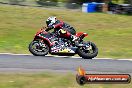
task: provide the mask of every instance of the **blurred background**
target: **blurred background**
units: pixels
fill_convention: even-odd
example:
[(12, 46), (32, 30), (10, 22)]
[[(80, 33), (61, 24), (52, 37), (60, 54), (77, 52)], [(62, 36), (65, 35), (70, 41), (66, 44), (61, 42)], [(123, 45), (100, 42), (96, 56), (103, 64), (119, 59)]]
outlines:
[(62, 9), (66, 8), (69, 9), (78, 10), (82, 10), (84, 12), (105, 12), (115, 14), (123, 14), (132, 15), (132, 0), (0, 0), (0, 3), (3, 4), (9, 4), (14, 5), (27, 6), (42, 7)]

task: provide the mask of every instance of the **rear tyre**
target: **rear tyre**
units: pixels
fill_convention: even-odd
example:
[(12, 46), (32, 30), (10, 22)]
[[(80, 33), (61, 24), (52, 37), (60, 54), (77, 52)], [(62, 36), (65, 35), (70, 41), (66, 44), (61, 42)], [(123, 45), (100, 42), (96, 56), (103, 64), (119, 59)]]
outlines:
[(98, 49), (95, 44), (91, 42), (84, 43), (89, 46), (85, 47), (79, 47), (77, 50), (78, 55), (81, 57), (85, 59), (91, 59), (97, 56), (98, 53)]
[(33, 55), (38, 56), (44, 56), (48, 54), (49, 50), (49, 46), (45, 43), (43, 41), (43, 43), (39, 41), (32, 41), (29, 45), (29, 50)]

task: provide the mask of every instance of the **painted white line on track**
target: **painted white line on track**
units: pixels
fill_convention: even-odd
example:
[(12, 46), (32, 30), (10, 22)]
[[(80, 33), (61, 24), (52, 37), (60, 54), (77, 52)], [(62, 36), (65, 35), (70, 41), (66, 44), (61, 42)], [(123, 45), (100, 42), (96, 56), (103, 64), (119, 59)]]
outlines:
[(116, 59), (119, 60), (123, 60), (132, 61), (132, 59)]
[(7, 53), (0, 53), (1, 54), (12, 55), (19, 55), (17, 56), (22, 55), (28, 55), (32, 56), (32, 54), (19, 54)]
[[(72, 56), (59, 56), (51, 55), (47, 55), (45, 56), (53, 57), (57, 57), (68, 58), (66, 57), (75, 58), (80, 58), (82, 57)], [(17, 55), (15, 56), (19, 55), (17, 56), (23, 55), (34, 56), (31, 54), (19, 54), (7, 53), (0, 53), (1, 56), (1, 54), (10, 55)], [(104, 59), (108, 60), (106, 59), (113, 60), (121, 60), (132, 61), (132, 59), (118, 59), (106, 58), (93, 58), (96, 59)]]

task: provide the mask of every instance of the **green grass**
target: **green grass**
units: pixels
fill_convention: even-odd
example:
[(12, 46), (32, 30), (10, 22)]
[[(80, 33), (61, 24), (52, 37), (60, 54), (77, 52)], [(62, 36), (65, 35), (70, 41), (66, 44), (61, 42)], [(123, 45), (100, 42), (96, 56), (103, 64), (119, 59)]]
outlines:
[(50, 74), (52, 73), (45, 73), (29, 74), (31, 73), (25, 74), (27, 73), (23, 74), (2, 74), (1, 72), (0, 77), (0, 88), (132, 88), (132, 84), (131, 83), (129, 84), (87, 84), (83, 86), (81, 86), (76, 83), (75, 74), (67, 73), (69, 74), (61, 74), (60, 76), (60, 73)]
[(90, 14), (69, 10), (64, 9), (66, 10), (47, 9), (28, 7), (12, 6), (4, 5), (0, 5), (0, 20), (1, 18), (0, 25), (0, 52), (22, 53), (29, 53), (28, 49), (28, 45), (32, 40), (34, 35), (38, 29), (45, 25), (45, 20), (50, 16), (55, 16), (74, 26), (78, 32), (81, 31), (86, 32), (90, 35), (84, 40), (89, 40), (95, 42), (99, 49), (99, 52), (98, 57), (103, 57), (122, 58), (132, 58), (132, 16), (120, 15), (114, 15), (102, 13), (94, 13)]

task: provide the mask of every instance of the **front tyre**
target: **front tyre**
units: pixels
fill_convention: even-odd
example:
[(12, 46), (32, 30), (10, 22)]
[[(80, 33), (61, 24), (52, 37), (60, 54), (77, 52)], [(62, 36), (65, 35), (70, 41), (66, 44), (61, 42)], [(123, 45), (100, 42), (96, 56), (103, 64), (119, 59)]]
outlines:
[(32, 41), (29, 45), (29, 50), (33, 55), (38, 56), (43, 56), (47, 55), (49, 51), (49, 47), (46, 43), (38, 41)]
[(83, 58), (86, 59), (91, 59), (97, 56), (98, 52), (98, 49), (95, 44), (91, 42), (88, 42), (83, 44), (87, 47), (79, 47), (77, 50), (78, 55)]

